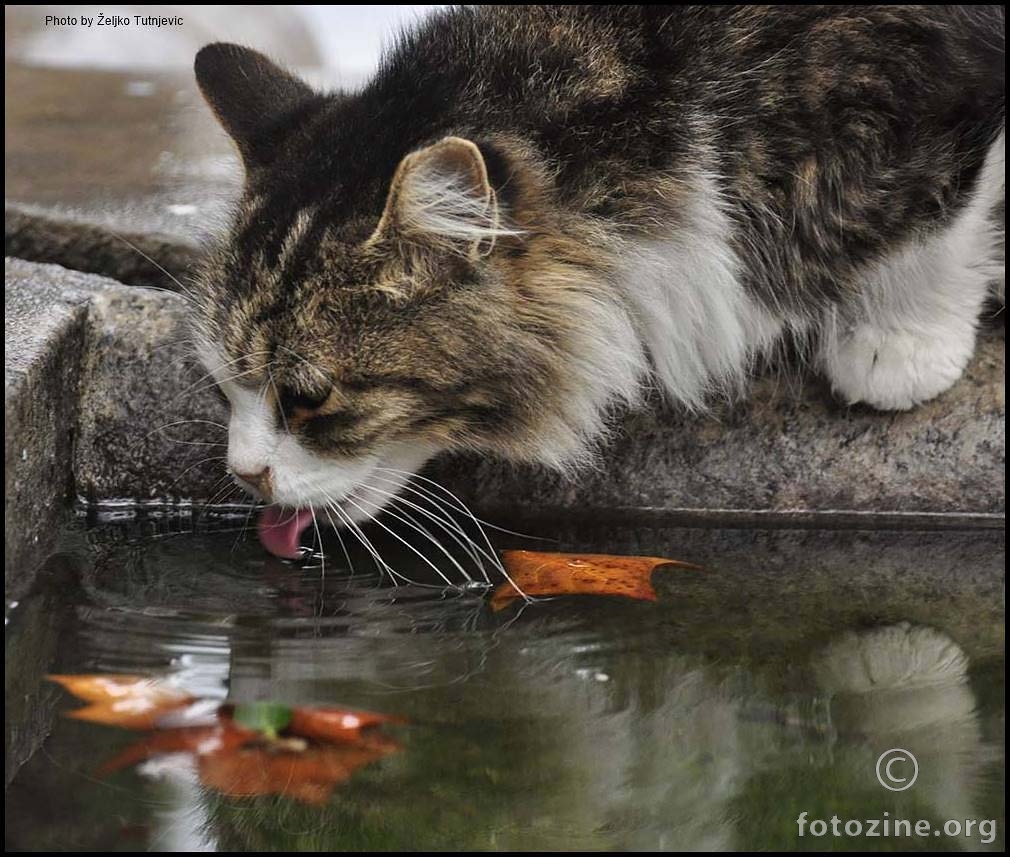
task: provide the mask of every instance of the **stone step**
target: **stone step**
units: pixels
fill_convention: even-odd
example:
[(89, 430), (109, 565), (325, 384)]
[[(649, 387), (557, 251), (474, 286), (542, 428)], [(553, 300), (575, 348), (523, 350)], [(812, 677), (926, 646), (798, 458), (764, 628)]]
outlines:
[[(695, 416), (657, 403), (619, 419), (612, 442), (601, 451), (597, 465), (573, 478), (470, 456), (449, 456), (426, 471), (488, 519), (504, 526), (560, 520), (625, 522), (629, 525), (920, 527), (1002, 526), (1005, 504), (1004, 337), (992, 331), (984, 337), (968, 373), (951, 391), (914, 411), (896, 415), (840, 406), (820, 379), (789, 380), (775, 373), (756, 380), (746, 400)], [(13, 561), (15, 582), (39, 535), (50, 529), (52, 514), (75, 499), (94, 504), (113, 499), (172, 506), (243, 499), (228, 487), (223, 466), (225, 431), (204, 421), (225, 425), (227, 414), (192, 357), (186, 327), (184, 297), (48, 265), (7, 258), (5, 266), (6, 326), (6, 456), (8, 585)]]

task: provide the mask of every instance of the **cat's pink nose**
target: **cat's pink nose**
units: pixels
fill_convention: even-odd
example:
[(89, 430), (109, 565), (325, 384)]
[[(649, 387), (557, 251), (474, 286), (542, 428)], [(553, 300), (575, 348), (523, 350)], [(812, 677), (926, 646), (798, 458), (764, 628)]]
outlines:
[(255, 473), (246, 473), (234, 471), (234, 476), (241, 481), (251, 486), (263, 499), (268, 501), (271, 499), (272, 485), (271, 471), (269, 467), (266, 467)]

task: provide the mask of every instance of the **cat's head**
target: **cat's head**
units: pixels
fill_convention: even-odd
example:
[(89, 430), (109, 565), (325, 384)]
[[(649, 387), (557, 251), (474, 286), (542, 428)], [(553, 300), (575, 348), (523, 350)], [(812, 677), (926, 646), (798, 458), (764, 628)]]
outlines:
[(202, 360), (231, 404), (227, 466), (267, 501), (298, 508), (337, 505), (357, 520), (377, 511), (433, 454), (463, 448), (562, 467), (584, 453), (588, 440), (598, 434), (606, 404), (632, 386), (640, 355), (622, 356), (634, 335), (626, 316), (601, 282), (599, 249), (565, 235), (547, 198), (544, 168), (517, 143), (503, 138), (475, 142), (446, 128), (428, 134), (428, 119), (372, 87), (355, 96), (322, 96), (254, 51), (231, 45), (210, 45), (197, 55), (196, 74), (202, 93), (241, 153), (247, 180), (231, 229), (207, 261), (198, 286), (195, 334)]

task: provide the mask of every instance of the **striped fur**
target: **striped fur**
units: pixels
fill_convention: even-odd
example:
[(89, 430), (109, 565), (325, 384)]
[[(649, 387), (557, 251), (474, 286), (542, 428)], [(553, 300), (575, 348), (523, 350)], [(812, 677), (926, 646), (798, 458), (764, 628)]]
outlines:
[[(632, 404), (653, 384), (687, 407), (702, 408), (713, 395), (743, 389), (752, 365), (787, 329), (819, 343), (819, 363), (843, 399), (902, 409), (939, 393), (955, 382), (971, 352), (978, 308), (991, 279), (1002, 281), (1002, 161), (1005, 92), (1003, 7), (834, 6), (594, 6), (461, 7), (438, 12), (399, 38), (373, 81), (356, 93), (319, 94), (254, 51), (231, 45), (210, 45), (197, 56), (197, 82), (244, 158), (248, 181), (230, 232), (207, 262), (196, 329), (242, 419), (271, 423), (251, 464), (326, 473), (331, 494), (361, 482), (364, 462), (411, 461), (410, 470), (441, 450), (467, 449), (567, 470), (592, 458), (615, 410)], [(322, 503), (324, 488), (292, 472), (276, 481), (293, 487), (275, 498), (291, 505)], [(250, 466), (250, 446), (237, 426), (232, 463)]]

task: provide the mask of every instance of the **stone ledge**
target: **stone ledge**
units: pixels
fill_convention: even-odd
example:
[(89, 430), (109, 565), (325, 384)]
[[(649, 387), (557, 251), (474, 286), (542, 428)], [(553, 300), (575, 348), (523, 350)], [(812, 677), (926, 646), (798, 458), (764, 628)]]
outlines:
[(68, 272), (66, 277), (41, 276), (36, 267), (5, 259), (5, 587), (8, 594), (24, 589), (31, 580), (33, 565), (44, 559), (61, 515), (65, 515), (72, 490), (72, 450), (78, 422), (79, 387), (84, 359), (88, 305), (91, 298), (87, 276)]
[(213, 454), (209, 444), (221, 440), (198, 422), (182, 444), (170, 443), (171, 431), (160, 427), (183, 420), (220, 418), (222, 407), (208, 390), (188, 398), (181, 393), (203, 374), (188, 359), (181, 298), (160, 291), (125, 286), (113, 280), (62, 268), (5, 258), (6, 341), (5, 430), (5, 587), (10, 598), (30, 587), (35, 564), (44, 559), (59, 516), (66, 513), (80, 492), (91, 498), (170, 496), (175, 488), (199, 498), (210, 499), (215, 482), (221, 482), (222, 472), (190, 467)]
[(573, 482), (526, 468), (510, 468), (474, 459), (446, 463), (439, 475), (459, 488), (464, 498), (485, 508), (506, 506), (520, 498), (524, 509), (570, 509), (585, 516), (618, 509), (780, 514), (796, 517), (825, 512), (837, 517), (870, 513), (900, 517), (946, 514), (1002, 516), (1005, 512), (1004, 468), (1005, 464), (1004, 337), (988, 330), (965, 377), (947, 393), (911, 412), (882, 414), (869, 408), (840, 406), (821, 379), (808, 378), (801, 384), (782, 384), (775, 376), (755, 380), (746, 401), (717, 408), (708, 415), (694, 416), (656, 405), (625, 417), (617, 440), (607, 449), (600, 466)]
[[(750, 521), (749, 525), (814, 526), (847, 520), (846, 526), (995, 526), (1005, 513), (1004, 339), (990, 331), (966, 375), (954, 389), (912, 413), (888, 414), (838, 406), (821, 381), (790, 386), (773, 377), (756, 380), (748, 400), (697, 417), (657, 405), (626, 416), (597, 466), (573, 482), (540, 470), (462, 456), (434, 463), (427, 472), (488, 517), (498, 520), (549, 518), (689, 521), (694, 525)], [(6, 273), (9, 307), (7, 323), (8, 507), (23, 522), (67, 495), (71, 471), (75, 495), (89, 503), (117, 498), (210, 501), (229, 499), (221, 465), (224, 431), (193, 420), (225, 421), (222, 407), (189, 360), (183, 298), (47, 265), (8, 259)], [(45, 473), (31, 470), (31, 463), (45, 461)]]
[(69, 269), (111, 277), (125, 284), (179, 290), (179, 281), (185, 282), (199, 259), (201, 252), (198, 246), (188, 244), (171, 235), (127, 232), (119, 233), (104, 225), (35, 211), (25, 207), (7, 204), (5, 208), (5, 255), (29, 261), (57, 264)]

